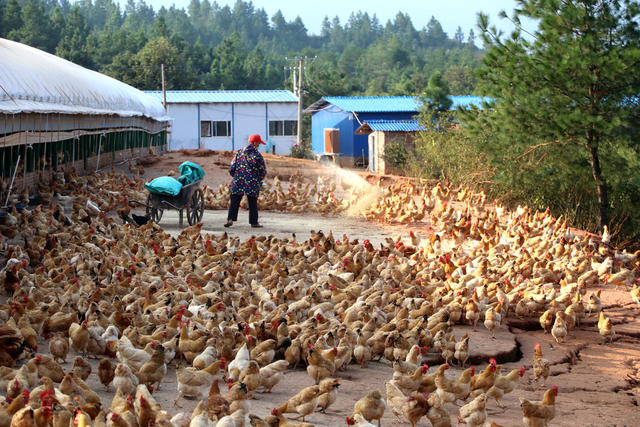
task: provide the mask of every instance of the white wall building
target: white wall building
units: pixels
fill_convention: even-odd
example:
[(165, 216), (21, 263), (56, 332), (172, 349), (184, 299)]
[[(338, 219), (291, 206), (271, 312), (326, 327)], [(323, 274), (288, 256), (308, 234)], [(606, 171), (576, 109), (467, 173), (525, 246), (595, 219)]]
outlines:
[[(168, 142), (168, 150), (174, 150), (199, 148), (217, 150), (236, 150), (245, 146), (250, 135), (257, 132), (267, 144), (259, 150), (280, 155), (288, 155), (296, 142), (297, 128), (297, 97), (287, 90), (257, 90), (255, 91), (166, 91), (167, 114), (172, 120)], [(147, 93), (162, 100), (162, 91), (148, 91)]]

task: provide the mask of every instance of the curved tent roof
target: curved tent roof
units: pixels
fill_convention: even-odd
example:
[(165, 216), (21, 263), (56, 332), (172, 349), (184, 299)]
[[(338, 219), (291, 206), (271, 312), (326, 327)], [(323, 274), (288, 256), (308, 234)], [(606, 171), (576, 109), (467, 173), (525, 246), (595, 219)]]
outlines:
[(0, 113), (10, 114), (27, 113), (48, 113), (94, 115), (114, 115), (122, 117), (144, 117), (159, 121), (168, 121), (163, 105), (158, 99), (115, 79), (85, 68), (56, 56), (23, 44), (0, 38)]

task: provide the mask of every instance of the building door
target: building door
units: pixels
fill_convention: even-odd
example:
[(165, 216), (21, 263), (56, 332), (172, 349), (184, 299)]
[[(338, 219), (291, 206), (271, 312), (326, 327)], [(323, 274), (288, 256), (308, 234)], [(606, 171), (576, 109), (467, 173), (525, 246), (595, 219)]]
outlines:
[(372, 132), (368, 137), (368, 147), (369, 169), (372, 173), (376, 171), (375, 166), (375, 136)]

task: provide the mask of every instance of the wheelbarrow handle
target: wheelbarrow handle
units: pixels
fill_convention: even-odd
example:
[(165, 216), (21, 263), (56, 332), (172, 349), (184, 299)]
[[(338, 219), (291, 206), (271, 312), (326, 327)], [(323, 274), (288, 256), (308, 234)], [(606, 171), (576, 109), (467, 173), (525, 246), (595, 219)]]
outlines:
[(137, 205), (143, 206), (147, 208), (152, 208), (152, 206), (150, 206), (145, 203), (139, 201), (137, 200), (132, 199), (128, 200), (129, 207), (134, 207)]
[(181, 210), (181, 208), (177, 206), (176, 206), (169, 202), (165, 200), (160, 200), (160, 202), (159, 203), (164, 206), (164, 205), (168, 206), (173, 209), (177, 210)]

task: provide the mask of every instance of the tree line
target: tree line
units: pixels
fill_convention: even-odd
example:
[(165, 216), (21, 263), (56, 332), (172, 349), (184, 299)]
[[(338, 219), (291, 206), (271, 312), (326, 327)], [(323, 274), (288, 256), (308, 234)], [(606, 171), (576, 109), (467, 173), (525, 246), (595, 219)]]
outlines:
[[(616, 243), (640, 249), (640, 3), (635, 0), (518, 0), (512, 15), (502, 14), (514, 24), (514, 30), (506, 36), (490, 24), (486, 15), (479, 15), (479, 30), (487, 49), (482, 66), (475, 70), (478, 93), (492, 100), (481, 107), (458, 111), (452, 119), (443, 99), (446, 95), (446, 80), (433, 80), (425, 94), (429, 99), (422, 114), (422, 122), (429, 130), (420, 135), (410, 153), (402, 152), (403, 147), (392, 147), (391, 157), (406, 163), (403, 167), (420, 176), (449, 180), (454, 184), (484, 189), (489, 196), (512, 207), (522, 204), (541, 211), (549, 208), (555, 216), (561, 215), (572, 226), (599, 233), (606, 227)], [(537, 22), (539, 28), (531, 34), (519, 26), (523, 18)], [(454, 119), (460, 126), (448, 126)]]
[(453, 37), (448, 35), (433, 16), (424, 28), (416, 29), (408, 15), (400, 12), (385, 24), (366, 12), (353, 12), (344, 23), (337, 17), (325, 17), (320, 34), (310, 35), (300, 17), (288, 22), (279, 10), (270, 18), (265, 11), (248, 2), (237, 0), (233, 7), (219, 5), (208, 0), (192, 0), (187, 8), (162, 7), (157, 11), (143, 1), (128, 0), (122, 10), (114, 0), (80, 0), (72, 4), (69, 0), (0, 0), (0, 37), (18, 41), (54, 54), (86, 67), (106, 74), (143, 90), (160, 89), (160, 64), (165, 64), (167, 89), (198, 90), (279, 89), (291, 87), (291, 77), (286, 71), (286, 56), (303, 55), (316, 58), (306, 70), (306, 101), (311, 102), (324, 95), (403, 95), (420, 93), (434, 72), (440, 72), (448, 82), (453, 94), (466, 95), (474, 93), (476, 83), (471, 71), (481, 64), (482, 50), (475, 47), (473, 29), (466, 35), (459, 26)]

